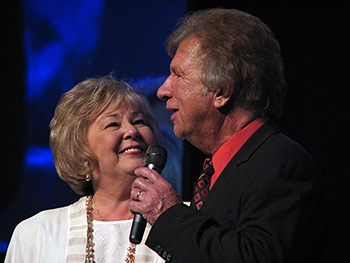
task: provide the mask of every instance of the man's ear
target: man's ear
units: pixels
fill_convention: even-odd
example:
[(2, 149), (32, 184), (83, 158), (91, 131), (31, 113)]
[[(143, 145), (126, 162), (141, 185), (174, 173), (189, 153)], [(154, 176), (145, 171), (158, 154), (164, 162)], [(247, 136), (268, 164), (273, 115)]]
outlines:
[(218, 109), (228, 108), (227, 107), (231, 98), (232, 93), (232, 89), (228, 88), (224, 89), (220, 88), (215, 92), (214, 97), (214, 106)]

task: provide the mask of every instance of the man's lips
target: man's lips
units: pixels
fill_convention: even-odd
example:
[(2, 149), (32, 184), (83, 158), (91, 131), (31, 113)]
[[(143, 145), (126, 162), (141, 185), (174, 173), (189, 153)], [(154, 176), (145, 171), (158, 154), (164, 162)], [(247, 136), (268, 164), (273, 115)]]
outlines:
[(170, 119), (173, 123), (175, 120), (177, 111), (173, 112), (173, 113), (170, 117)]
[(178, 109), (169, 109), (172, 113), (171, 117), (170, 115), (170, 120), (174, 122), (176, 116), (178, 111)]

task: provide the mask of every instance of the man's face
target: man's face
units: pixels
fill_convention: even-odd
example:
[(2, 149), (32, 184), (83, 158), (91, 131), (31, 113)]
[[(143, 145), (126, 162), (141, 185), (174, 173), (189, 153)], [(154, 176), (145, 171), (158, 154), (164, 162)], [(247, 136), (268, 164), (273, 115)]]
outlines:
[(200, 82), (200, 75), (203, 63), (202, 62), (203, 56), (199, 54), (200, 43), (198, 39), (194, 38), (190, 38), (181, 42), (173, 59), (170, 65), (170, 74), (163, 84), (158, 90), (157, 95), (161, 100), (166, 100), (166, 109), (172, 111), (171, 119), (174, 124), (174, 132), (177, 137), (181, 139), (185, 139), (194, 144), (198, 139), (202, 140), (205, 135), (205, 127), (208, 122), (213, 102), (213, 93), (208, 91), (206, 87)]

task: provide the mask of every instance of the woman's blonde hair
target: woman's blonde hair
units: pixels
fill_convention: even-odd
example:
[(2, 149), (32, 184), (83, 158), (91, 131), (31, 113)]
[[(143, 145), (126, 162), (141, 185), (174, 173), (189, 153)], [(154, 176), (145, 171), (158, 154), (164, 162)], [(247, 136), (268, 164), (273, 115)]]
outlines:
[(54, 116), (50, 124), (50, 144), (56, 169), (60, 178), (67, 182), (74, 191), (81, 195), (87, 195), (93, 193), (91, 181), (86, 181), (86, 175), (92, 174), (92, 167), (98, 167), (97, 159), (90, 149), (87, 140), (87, 132), (90, 125), (106, 108), (112, 105), (119, 109), (123, 109), (134, 108), (140, 110), (144, 115), (148, 125), (151, 129), (155, 138), (156, 143), (160, 145), (160, 134), (157, 122), (152, 114), (150, 105), (147, 99), (137, 90), (124, 81), (117, 80), (111, 75), (101, 77), (86, 79), (78, 84), (72, 89), (64, 94), (61, 98), (55, 110)]

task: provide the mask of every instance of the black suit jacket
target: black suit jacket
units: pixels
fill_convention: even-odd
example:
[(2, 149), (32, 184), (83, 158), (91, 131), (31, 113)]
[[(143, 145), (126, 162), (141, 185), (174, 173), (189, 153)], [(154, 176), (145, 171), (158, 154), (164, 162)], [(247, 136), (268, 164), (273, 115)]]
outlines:
[(200, 211), (194, 210), (184, 205), (175, 205), (162, 214), (153, 226), (146, 243), (151, 248), (168, 261), (183, 263), (188, 262), (236, 262), (317, 262), (316, 256), (320, 247), (325, 225), (325, 217), (320, 188), (320, 173), (312, 158), (302, 147), (281, 133), (279, 129), (271, 122), (267, 122), (254, 133), (227, 165), (211, 190)]

